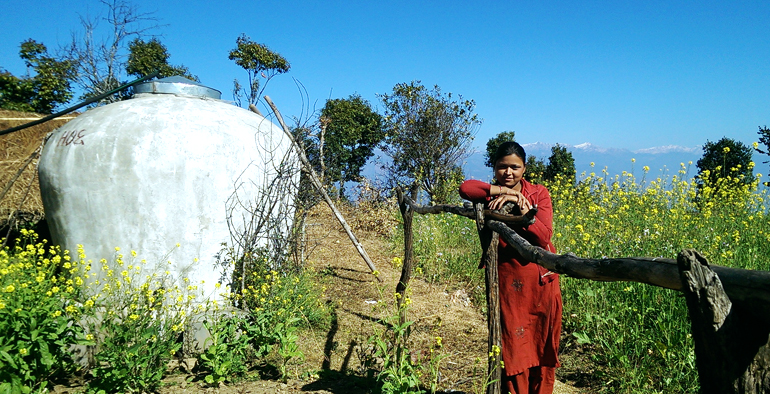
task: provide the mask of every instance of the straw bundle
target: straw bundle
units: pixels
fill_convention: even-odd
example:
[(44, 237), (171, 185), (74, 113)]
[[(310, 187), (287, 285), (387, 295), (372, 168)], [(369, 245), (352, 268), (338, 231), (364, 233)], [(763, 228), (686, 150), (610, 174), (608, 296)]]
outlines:
[[(32, 155), (41, 147), (45, 136), (74, 117), (73, 115), (67, 115), (41, 124), (5, 135), (0, 137), (0, 197), (0, 228), (10, 225), (16, 226), (21, 222), (35, 222), (43, 218), (44, 214), (37, 175), (37, 158)], [(0, 109), (0, 130), (24, 124), (43, 117), (37, 114)], [(4, 197), (1, 193), (7, 189)]]

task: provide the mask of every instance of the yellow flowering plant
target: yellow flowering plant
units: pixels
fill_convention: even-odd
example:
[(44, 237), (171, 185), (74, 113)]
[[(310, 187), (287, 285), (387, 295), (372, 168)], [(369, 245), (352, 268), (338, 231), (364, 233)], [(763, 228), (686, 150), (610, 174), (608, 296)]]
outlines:
[(316, 286), (313, 275), (301, 270), (281, 269), (282, 265), (273, 264), (266, 250), (257, 250), (234, 259), (229, 249), (226, 261), (237, 261), (230, 285), (217, 285), (225, 302), (221, 305), (210, 305), (203, 323), (211, 335), (198, 359), (206, 384), (213, 386), (243, 375), (252, 363), (266, 359), (278, 360), (278, 366), (283, 379), (287, 379), (290, 360), (304, 357), (297, 344), (297, 331), (304, 326), (327, 326), (330, 320), (329, 308), (323, 303), (324, 291)]
[(83, 314), (89, 312), (82, 306), (78, 284), (82, 279), (82, 267), (67, 254), (38, 240), (38, 235), (31, 231), (21, 229), (21, 236), (14, 247), (0, 249), (0, 392), (20, 393), (46, 389), (49, 383), (73, 371), (76, 367), (69, 352), (72, 345), (83, 345), (89, 343), (79, 322)]
[[(714, 264), (756, 270), (770, 270), (764, 256), (770, 255), (770, 189), (764, 188), (761, 174), (745, 175), (741, 171), (755, 168), (755, 163), (703, 171), (697, 176), (691, 175), (694, 165), (691, 161), (673, 169), (653, 169), (638, 163), (637, 178), (632, 170), (612, 177), (606, 168), (578, 176), (577, 180), (558, 178), (546, 184), (553, 201), (553, 241), (559, 254), (572, 253), (580, 257), (597, 259), (642, 256), (674, 259), (682, 249), (696, 248)], [(687, 309), (684, 300), (677, 292), (646, 285), (592, 281), (561, 276), (564, 305), (563, 326), (565, 345), (591, 349), (591, 357), (599, 366), (591, 378), (607, 392), (648, 392), (689, 393), (698, 391), (698, 377)], [(425, 275), (416, 275), (429, 281), (446, 282), (463, 287), (473, 296), (473, 289), (484, 289), (483, 270), (477, 270), (480, 249), (473, 221), (455, 215), (416, 215), (414, 226), (415, 267), (423, 267)], [(394, 249), (403, 247), (403, 239), (398, 231), (393, 239)], [(474, 302), (482, 308), (485, 300), (473, 297)], [(721, 148), (717, 157), (719, 165), (724, 162)]]
[(248, 371), (252, 360), (258, 358), (252, 346), (254, 341), (259, 340), (252, 325), (239, 313), (232, 310), (228, 311), (220, 308), (218, 304), (210, 304), (203, 321), (203, 325), (210, 335), (204, 342), (204, 351), (198, 355), (198, 361), (204, 376), (203, 380), (208, 386), (217, 387), (222, 383), (242, 377)]
[(380, 289), (381, 300), (375, 307), (383, 307), (387, 316), (381, 319), (388, 328), (384, 330), (373, 325), (373, 334), (368, 337), (367, 343), (373, 347), (371, 366), (377, 370), (377, 380), (381, 385), (381, 392), (386, 394), (409, 393), (424, 393), (420, 386), (423, 368), (418, 357), (413, 357), (412, 344), (410, 338), (413, 321), (408, 320), (407, 316), (411, 301), (408, 288), (403, 297), (398, 293), (392, 293), (392, 298), (390, 302), (385, 302), (384, 290)]
[[(107, 276), (91, 282), (87, 295), (98, 318), (92, 319), (88, 327), (91, 334), (99, 338), (96, 342), (95, 365), (92, 371), (94, 378), (89, 384), (90, 391), (98, 392), (152, 392), (156, 390), (165, 374), (168, 361), (182, 349), (182, 343), (178, 340), (187, 327), (190, 317), (203, 311), (197, 286), (186, 280), (180, 284), (168, 272), (158, 273), (164, 269), (147, 270), (145, 261), (135, 261), (135, 252), (126, 261), (118, 248), (112, 261), (101, 260), (101, 270)], [(81, 258), (85, 259), (84, 253), (80, 251)]]

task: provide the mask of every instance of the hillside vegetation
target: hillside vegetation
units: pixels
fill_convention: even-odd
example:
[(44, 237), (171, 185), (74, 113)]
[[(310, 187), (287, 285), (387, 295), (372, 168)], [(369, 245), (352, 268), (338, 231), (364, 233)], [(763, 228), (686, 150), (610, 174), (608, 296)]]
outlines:
[[(136, 252), (116, 250), (113, 261), (90, 262), (85, 251), (62, 252), (27, 232), (19, 245), (0, 252), (0, 380), (5, 391), (68, 390), (68, 385), (95, 391), (106, 389), (133, 392), (206, 390), (268, 392), (408, 392), (440, 390), (483, 391), (486, 339), (482, 270), (478, 270), (479, 246), (472, 221), (449, 214), (418, 216), (415, 223), (416, 277), (408, 294), (407, 326), (397, 324), (393, 293), (401, 264), (402, 238), (393, 200), (361, 202), (347, 214), (379, 269), (377, 275), (369, 273), (324, 206), (317, 206), (309, 218), (308, 260), (301, 271), (276, 272), (258, 265), (248, 272), (247, 291), (231, 293), (221, 284), (227, 301), (200, 303), (194, 282), (184, 288), (168, 285), (168, 273), (142, 271), (143, 262), (132, 259)], [(766, 190), (757, 188), (759, 178), (747, 185), (725, 176), (714, 185), (689, 177), (685, 169), (669, 179), (646, 179), (646, 170), (636, 179), (631, 173), (609, 179), (592, 175), (575, 183), (558, 180), (548, 185), (554, 201), (554, 241), (560, 253), (570, 252), (582, 257), (673, 256), (683, 248), (698, 248), (713, 264), (766, 270), (770, 235)], [(631, 393), (689, 393), (698, 391), (698, 380), (684, 299), (677, 293), (636, 283), (601, 283), (564, 277), (563, 281), (564, 307), (562, 362), (557, 377), (584, 392)], [(180, 334), (202, 324), (212, 333), (204, 352), (178, 340)], [(86, 371), (73, 362), (70, 345), (86, 345), (95, 361)], [(89, 281), (96, 269), (108, 273), (104, 282)]]

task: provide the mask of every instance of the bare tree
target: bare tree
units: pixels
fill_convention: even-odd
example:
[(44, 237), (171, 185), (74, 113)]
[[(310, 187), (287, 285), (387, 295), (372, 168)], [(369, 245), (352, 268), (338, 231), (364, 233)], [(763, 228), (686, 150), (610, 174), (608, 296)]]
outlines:
[[(232, 271), (232, 276), (222, 278), (224, 284), (229, 282), (233, 291), (240, 292), (248, 286), (248, 273), (274, 270), (282, 273), (297, 272), (302, 268), (305, 256), (305, 226), (308, 210), (320, 200), (302, 172), (296, 149), (279, 128), (272, 132), (258, 131), (255, 140), (258, 144), (254, 161), (245, 165), (242, 173), (235, 182), (233, 193), (226, 203), (226, 212), (231, 241), (223, 249), (218, 259), (221, 266), (231, 266), (234, 270), (224, 269), (225, 275)], [(294, 128), (295, 136), (301, 141), (305, 141), (304, 135), (317, 126), (295, 118), (297, 124)], [(275, 124), (274, 113), (268, 113), (263, 122)], [(253, 167), (259, 168), (261, 176), (254, 177)], [(251, 104), (250, 109), (260, 115), (255, 106)]]
[[(220, 257), (220, 263), (236, 264), (233, 278), (222, 278), (231, 281), (233, 290), (241, 291), (246, 287), (247, 273), (264, 270), (275, 270), (279, 272), (295, 271), (299, 266), (290, 266), (288, 257), (297, 242), (297, 233), (294, 222), (297, 210), (299, 183), (299, 163), (296, 152), (287, 138), (281, 138), (280, 129), (270, 133), (263, 131), (271, 128), (267, 128), (259, 130), (254, 140), (259, 144), (255, 152), (257, 156), (252, 162), (247, 164), (241, 176), (235, 181), (233, 193), (226, 203), (227, 219), (231, 237), (231, 243)], [(262, 174), (251, 178), (246, 174)]]
[[(129, 43), (134, 39), (143, 37), (149, 32), (160, 27), (157, 22), (153, 12), (142, 12), (138, 10), (137, 6), (126, 0), (99, 0), (106, 9), (106, 16), (80, 16), (83, 32), (72, 32), (72, 42), (64, 48), (64, 57), (74, 62), (77, 69), (75, 81), (84, 91), (84, 97), (93, 97), (118, 87), (126, 77), (126, 67)], [(123, 99), (126, 93), (117, 93), (102, 100), (101, 103), (110, 103)], [(107, 29), (100, 29), (100, 22), (107, 22)]]

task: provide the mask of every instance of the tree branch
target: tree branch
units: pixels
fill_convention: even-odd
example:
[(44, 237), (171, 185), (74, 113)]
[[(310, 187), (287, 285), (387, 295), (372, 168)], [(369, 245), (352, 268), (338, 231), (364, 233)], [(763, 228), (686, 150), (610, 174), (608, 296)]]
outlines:
[[(477, 218), (473, 207), (464, 207), (453, 205), (444, 204), (428, 206), (421, 206), (416, 204), (409, 196), (405, 195), (405, 200), (416, 213), (423, 214), (437, 214), (447, 212), (473, 219)], [(511, 215), (499, 210), (495, 210), (483, 209), (484, 218), (501, 221), (507, 223), (525, 226), (535, 223), (535, 216), (538, 208), (534, 207), (524, 215)]]

